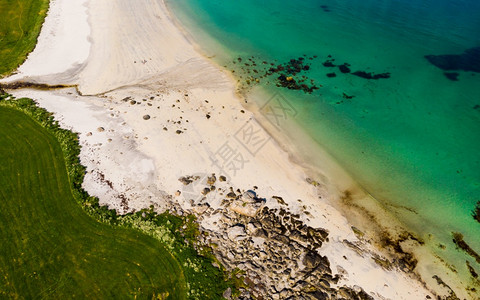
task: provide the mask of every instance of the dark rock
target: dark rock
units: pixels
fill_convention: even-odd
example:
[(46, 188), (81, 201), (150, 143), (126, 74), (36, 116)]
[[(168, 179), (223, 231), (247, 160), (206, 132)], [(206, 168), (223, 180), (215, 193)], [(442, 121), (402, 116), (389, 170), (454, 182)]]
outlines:
[(332, 72), (333, 73), (327, 73), (326, 76), (330, 78), (336, 77), (336, 74)]
[(299, 231), (295, 230), (292, 231), (290, 231), (289, 235), (288, 235), (290, 239), (292, 239), (299, 242), (304, 242), (307, 240), (303, 238), (305, 237), (301, 235)]
[(187, 185), (193, 182), (193, 180), (189, 178), (185, 177), (179, 177), (181, 178), (177, 179), (185, 185)]
[[(478, 201), (472, 215), (474, 219), (480, 223), (480, 201)], [(479, 110), (480, 110), (480, 105), (476, 105), (475, 104), (474, 109)]]
[(151, 118), (150, 115), (144, 115), (143, 118), (145, 120), (149, 120)]
[(236, 199), (237, 195), (233, 192), (229, 192), (226, 196), (227, 198)]
[(313, 269), (320, 265), (322, 263), (325, 258), (318, 254), (317, 252), (313, 251), (309, 251), (305, 256), (303, 260), (303, 264), (309, 269)]
[(320, 229), (315, 229), (311, 227), (308, 226), (307, 229), (307, 237), (312, 240), (320, 244), (325, 241), (328, 235), (328, 233), (326, 230)]
[(219, 181), (222, 182), (226, 181), (226, 177), (222, 175), (222, 176), (219, 177)]
[(453, 81), (458, 81), (458, 77), (460, 74), (456, 72), (444, 72), (445, 77), (450, 80)]
[(279, 234), (273, 237), (272, 238), (281, 243), (288, 245), (290, 243), (290, 239), (284, 235)]
[(351, 71), (349, 67), (349, 64), (345, 63), (343, 65), (339, 65), (338, 67), (340, 71), (340, 72), (345, 73), (350, 73)]
[(207, 184), (211, 186), (215, 184), (216, 180), (216, 177), (213, 173), (211, 177), (210, 175), (207, 179)]
[(478, 273), (475, 270), (470, 264), (467, 260), (466, 263), (466, 264), (469, 271), (473, 278), (475, 278), (475, 279), (479, 277)]
[(432, 278), (436, 280), (439, 285), (442, 286), (446, 288), (450, 291), (450, 296), (447, 298), (445, 299), (459, 299), (455, 294), (451, 287), (444, 282), (438, 275), (433, 275)]
[(358, 300), (374, 300), (374, 298), (366, 293), (364, 290), (358, 287), (356, 288), (360, 291), (356, 291), (352, 288), (343, 286), (339, 288), (339, 292), (343, 297), (344, 295), (347, 299)]
[(253, 234), (253, 236), (258, 237), (264, 238), (268, 238), (268, 232), (263, 229), (260, 228), (256, 230)]
[(273, 199), (277, 200), (277, 201), (279, 204), (288, 206), (288, 204), (284, 201), (282, 197), (276, 196), (272, 196)]
[(457, 247), (461, 249), (471, 256), (472, 257), (480, 264), (480, 255), (477, 253), (464, 241), (463, 236), (461, 233), (455, 232), (451, 234), (453, 235), (453, 241)]
[[(321, 9), (325, 12), (331, 12), (331, 10), (329, 6), (325, 5), (321, 5), (320, 8), (323, 8)], [(329, 56), (330, 58), (330, 55)]]
[(480, 47), (475, 47), (466, 50), (463, 54), (434, 55), (426, 55), (425, 58), (432, 64), (441, 69), (445, 71), (452, 71), (456, 70), (469, 71), (480, 73)]
[(390, 73), (384, 73), (376, 74), (369, 72), (361, 71), (357, 71), (350, 74), (363, 78), (368, 79), (373, 79), (375, 80), (383, 78), (388, 78), (390, 77)]
[(332, 59), (330, 59), (326, 61), (321, 64), (325, 67), (335, 67), (335, 63), (334, 65), (333, 62), (334, 60)]
[(286, 76), (284, 73), (277, 78), (278, 81), (277, 86), (287, 88), (293, 90), (302, 90), (306, 93), (310, 93), (314, 92), (312, 91), (319, 88), (315, 85), (309, 86), (305, 84), (300, 84), (291, 76)]
[(184, 131), (178, 130), (176, 130), (177, 135), (178, 134), (180, 134)]
[(329, 295), (326, 293), (318, 290), (310, 293), (309, 294), (312, 298), (313, 296), (313, 299), (323, 300), (330, 299)]

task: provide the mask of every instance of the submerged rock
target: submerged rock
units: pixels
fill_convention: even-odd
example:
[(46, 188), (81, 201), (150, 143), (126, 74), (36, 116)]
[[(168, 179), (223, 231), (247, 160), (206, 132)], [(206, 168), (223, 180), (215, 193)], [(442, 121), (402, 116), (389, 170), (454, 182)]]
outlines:
[(327, 60), (321, 64), (325, 67), (333, 67), (337, 66), (333, 63), (334, 59), (329, 59)]
[(350, 65), (347, 63), (342, 64), (344, 65), (339, 65), (338, 67), (340, 71), (340, 72), (345, 73), (350, 73), (351, 71), (349, 67)]
[[(475, 209), (473, 212), (473, 218), (480, 223), (480, 201), (478, 201)], [(476, 109), (480, 109), (480, 106), (478, 105), (477, 105), (473, 108)]]
[(432, 55), (426, 55), (425, 58), (432, 64), (441, 69), (445, 71), (455, 71), (453, 70), (470, 71), (480, 73), (480, 47), (475, 47), (466, 50), (463, 54)]
[(330, 8), (326, 5), (322, 5), (320, 6), (324, 12), (331, 12)]
[(458, 76), (461, 75), (457, 72), (444, 72), (445, 77), (450, 80), (453, 81), (458, 81)]
[(373, 79), (375, 80), (385, 78), (385, 79), (390, 77), (390, 73), (383, 73), (375, 74), (371, 72), (359, 71), (357, 71), (350, 74), (363, 78), (368, 79)]
[(452, 233), (453, 237), (453, 241), (457, 247), (463, 250), (464, 251), (473, 258), (480, 264), (480, 255), (473, 250), (464, 240), (464, 238), (462, 234), (457, 232), (453, 232), (455, 233)]

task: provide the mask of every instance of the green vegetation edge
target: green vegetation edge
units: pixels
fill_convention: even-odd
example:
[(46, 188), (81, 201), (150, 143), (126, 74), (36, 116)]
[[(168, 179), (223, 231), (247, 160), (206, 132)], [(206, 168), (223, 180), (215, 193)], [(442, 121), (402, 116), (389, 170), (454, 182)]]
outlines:
[(30, 52), (35, 48), (41, 28), (48, 11), (49, 5), (49, 0), (28, 0), (16, 1), (0, 0), (0, 10), (2, 13), (2, 22), (0, 22), (0, 77), (10, 74), (12, 70), (16, 70), (25, 60)]
[(32, 99), (24, 98), (17, 99), (1, 90), (0, 91), (0, 105), (16, 109), (24, 113), (53, 135), (59, 143), (64, 157), (71, 190), (74, 198), (86, 213), (98, 221), (109, 225), (136, 229), (159, 240), (165, 247), (180, 263), (187, 283), (187, 295), (189, 299), (221, 299), (224, 291), (230, 287), (236, 296), (238, 289), (243, 284), (238, 272), (228, 272), (224, 269), (212, 253), (212, 248), (208, 245), (202, 245), (197, 242), (200, 231), (194, 215), (180, 216), (174, 215), (168, 212), (157, 214), (152, 207), (133, 213), (121, 215), (105, 206), (100, 206), (98, 198), (90, 196), (82, 187), (84, 176), (86, 169), (80, 162), (80, 146), (78, 140), (78, 135), (66, 129), (62, 129), (54, 119), (53, 114), (38, 106)]

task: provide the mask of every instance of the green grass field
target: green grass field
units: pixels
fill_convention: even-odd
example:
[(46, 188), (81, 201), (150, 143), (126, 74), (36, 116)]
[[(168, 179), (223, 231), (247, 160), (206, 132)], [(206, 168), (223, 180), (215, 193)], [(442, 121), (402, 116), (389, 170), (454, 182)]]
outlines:
[(33, 50), (44, 19), (48, 9), (49, 0), (0, 0), (0, 77), (8, 74), (17, 68), (26, 58), (29, 53)]
[(152, 299), (152, 295), (161, 296), (169, 295), (169, 299), (186, 299), (186, 285), (182, 270), (174, 257), (166, 251), (160, 242), (133, 229), (111, 226), (97, 221), (87, 215), (73, 197), (61, 148), (55, 137), (25, 114), (15, 109), (0, 106), (0, 298), (51, 299), (83, 298), (96, 299), (111, 298), (115, 299), (134, 298)]

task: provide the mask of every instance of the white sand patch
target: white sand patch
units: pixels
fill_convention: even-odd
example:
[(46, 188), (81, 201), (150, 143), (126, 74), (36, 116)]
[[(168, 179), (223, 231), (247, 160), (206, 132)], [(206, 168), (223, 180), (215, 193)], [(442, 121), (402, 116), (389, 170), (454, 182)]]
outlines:
[(67, 1), (59, 0), (51, 0), (49, 10), (44, 22), (37, 44), (33, 52), (29, 54), (27, 60), (18, 69), (17, 74), (8, 78), (8, 81), (18, 80), (27, 77), (32, 77), (55, 74), (64, 72), (73, 68), (79, 68), (81, 64), (85, 62), (88, 57), (91, 45), (89, 41), (90, 27), (88, 23), (87, 4), (88, 0), (71, 0)]
[(173, 25), (163, 2), (154, 0), (134, 1), (120, 0), (122, 1), (89, 1), (90, 20), (92, 24), (92, 52), (87, 65), (80, 75), (79, 88), (83, 94), (96, 94), (108, 91), (127, 85), (137, 84), (139, 80), (159, 75), (166, 70), (190, 59), (200, 57), (187, 42), (184, 37)]

